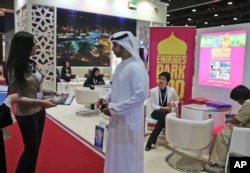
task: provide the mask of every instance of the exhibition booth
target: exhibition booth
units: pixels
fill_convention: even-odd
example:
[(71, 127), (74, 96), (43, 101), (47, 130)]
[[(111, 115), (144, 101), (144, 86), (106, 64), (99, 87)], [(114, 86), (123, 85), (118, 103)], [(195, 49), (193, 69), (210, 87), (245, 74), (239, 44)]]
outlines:
[[(200, 29), (193, 27), (165, 27), (167, 7), (165, 3), (143, 0), (132, 1), (124, 0), (74, 0), (68, 1), (52, 0), (15, 0), (15, 32), (23, 30), (30, 32), (35, 35), (38, 47), (37, 54), (33, 59), (37, 62), (40, 69), (45, 75), (45, 81), (43, 87), (54, 89), (64, 93), (76, 94), (76, 90), (81, 92), (81, 88), (86, 79), (85, 75), (94, 67), (98, 67), (104, 76), (106, 85), (110, 83), (115, 68), (121, 60), (112, 53), (109, 38), (113, 33), (122, 30), (129, 30), (138, 38), (138, 49), (149, 73), (151, 89), (156, 86), (159, 73), (169, 71), (172, 77), (170, 84), (176, 91), (180, 100), (176, 117), (196, 121), (213, 121), (209, 134), (214, 137), (214, 131), (224, 128), (225, 114), (236, 114), (240, 105), (230, 99), (229, 95), (232, 88), (240, 84), (250, 87), (250, 81), (247, 76), (249, 72), (250, 60), (249, 38), (250, 23)], [(89, 111), (86, 105), (95, 104), (93, 100), (89, 101), (85, 100), (79, 101), (74, 99), (70, 105), (61, 105), (47, 110), (48, 117), (90, 148), (104, 159), (105, 152), (108, 118), (96, 109), (95, 110), (98, 115), (84, 116), (76, 116), (78, 111)], [(172, 149), (172, 145), (167, 142), (165, 137), (167, 130), (154, 150), (145, 153), (145, 173), (158, 169), (157, 173), (162, 173), (168, 171), (179, 172), (168, 167), (165, 162), (165, 158)], [(62, 82), (56, 83), (56, 68), (60, 70), (64, 61), (70, 62), (72, 73), (76, 74), (76, 78), (70, 82)], [(102, 147), (97, 146), (95, 139), (98, 128), (103, 129), (104, 137)], [(109, 90), (111, 86), (97, 86), (95, 92), (100, 96)], [(198, 157), (207, 161), (210, 152), (199, 152)], [(148, 125), (146, 119), (150, 114), (145, 113), (145, 132), (148, 133)]]

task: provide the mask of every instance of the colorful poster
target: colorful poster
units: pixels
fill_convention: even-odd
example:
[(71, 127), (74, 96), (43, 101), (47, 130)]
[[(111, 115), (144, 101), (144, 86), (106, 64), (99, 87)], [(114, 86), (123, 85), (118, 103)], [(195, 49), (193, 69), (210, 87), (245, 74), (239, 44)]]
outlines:
[(194, 51), (195, 43), (196, 27), (150, 27), (150, 40), (149, 67), (150, 85), (150, 89), (158, 85), (158, 76), (161, 72), (166, 71), (171, 74), (170, 86), (175, 88), (179, 98), (182, 103), (189, 103), (192, 95), (192, 86), (194, 67)]
[(212, 33), (201, 34), (200, 47), (199, 67), (198, 84), (203, 85), (212, 86), (226, 88), (233, 88), (237, 85), (242, 84), (243, 75), (246, 40), (246, 30), (236, 30), (234, 31)]

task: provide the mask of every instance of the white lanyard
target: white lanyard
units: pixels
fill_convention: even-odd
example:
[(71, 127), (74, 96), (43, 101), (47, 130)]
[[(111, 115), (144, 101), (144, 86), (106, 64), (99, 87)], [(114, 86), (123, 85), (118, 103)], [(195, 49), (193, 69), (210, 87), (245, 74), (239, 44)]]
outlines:
[(97, 84), (97, 79), (93, 79), (94, 84)]
[(165, 95), (163, 102), (162, 99), (161, 90), (159, 86), (159, 92), (160, 100), (160, 104), (162, 107), (165, 102), (167, 98), (167, 90), (166, 88)]

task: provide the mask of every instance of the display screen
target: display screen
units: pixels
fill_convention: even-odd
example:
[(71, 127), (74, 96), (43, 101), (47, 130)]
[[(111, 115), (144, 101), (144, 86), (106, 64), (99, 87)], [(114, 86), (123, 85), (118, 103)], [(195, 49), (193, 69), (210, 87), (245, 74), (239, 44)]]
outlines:
[(244, 63), (246, 40), (246, 30), (236, 30), (234, 31), (212, 33), (201, 34), (200, 46), (199, 65), (198, 84), (201, 85), (212, 86), (226, 88), (232, 88), (242, 83), (244, 67)]

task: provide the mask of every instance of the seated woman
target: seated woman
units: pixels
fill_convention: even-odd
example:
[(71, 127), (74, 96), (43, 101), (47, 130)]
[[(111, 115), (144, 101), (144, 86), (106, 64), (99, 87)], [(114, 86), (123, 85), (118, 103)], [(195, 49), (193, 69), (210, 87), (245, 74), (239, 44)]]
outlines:
[(172, 111), (172, 108), (176, 106), (177, 105), (179, 100), (178, 99), (177, 93), (175, 92), (174, 88), (168, 86), (168, 84), (170, 80), (170, 73), (166, 72), (163, 72), (159, 74), (159, 85), (154, 88), (153, 87), (150, 91), (150, 104), (153, 111), (151, 114), (152, 118), (158, 120), (156, 125), (148, 139), (145, 149), (147, 151), (151, 150), (152, 144), (156, 144), (157, 139), (160, 133), (165, 126), (165, 118), (168, 113)]
[(61, 74), (60, 78), (66, 81), (66, 82), (70, 82), (72, 78), (73, 79), (76, 77), (73, 73), (72, 75), (71, 67), (68, 61), (65, 61), (65, 62), (61, 70)]
[(100, 75), (100, 69), (96, 67), (94, 68), (93, 68), (91, 72), (89, 77), (88, 77), (84, 83), (83, 87), (84, 86), (85, 87), (89, 87), (93, 89), (95, 88), (95, 85), (104, 85), (105, 83), (103, 79), (103, 77), (104, 76)]

